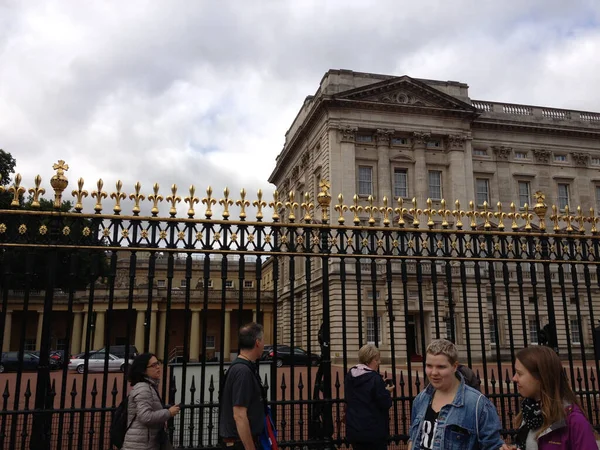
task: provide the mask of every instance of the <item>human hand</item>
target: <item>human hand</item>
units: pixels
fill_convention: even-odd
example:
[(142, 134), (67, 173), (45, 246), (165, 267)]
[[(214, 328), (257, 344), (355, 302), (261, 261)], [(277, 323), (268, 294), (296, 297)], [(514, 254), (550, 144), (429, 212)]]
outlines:
[(516, 450), (519, 448), (515, 445), (510, 445), (505, 443), (499, 450)]
[(172, 406), (168, 409), (172, 417), (176, 416), (180, 411), (180, 407), (179, 405), (176, 405)]

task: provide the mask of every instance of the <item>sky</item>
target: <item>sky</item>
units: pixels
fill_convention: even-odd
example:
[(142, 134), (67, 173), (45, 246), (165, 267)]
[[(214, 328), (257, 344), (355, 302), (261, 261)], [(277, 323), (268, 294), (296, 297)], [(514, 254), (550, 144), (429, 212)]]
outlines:
[(600, 3), (596, 0), (494, 0), (452, 1), (282, 0), (192, 1), (188, 0), (70, 1), (0, 0), (0, 147), (14, 156), (25, 187), (32, 187), (34, 177), (39, 173), (48, 192), (53, 163), (63, 158), (69, 166), (69, 193), (82, 176), (90, 193), (100, 178), (109, 194), (120, 179), (128, 195), (139, 180), (146, 196), (156, 181), (165, 197), (175, 182), (183, 198), (192, 184), (200, 198), (210, 184), (218, 198), (227, 186), (235, 199), (244, 187), (251, 201), (259, 188), (268, 194), (274, 189), (267, 181), (284, 143), (285, 134), (307, 95), (314, 94), (326, 70), (338, 69), (465, 82), (473, 99), (540, 105), (600, 112)]

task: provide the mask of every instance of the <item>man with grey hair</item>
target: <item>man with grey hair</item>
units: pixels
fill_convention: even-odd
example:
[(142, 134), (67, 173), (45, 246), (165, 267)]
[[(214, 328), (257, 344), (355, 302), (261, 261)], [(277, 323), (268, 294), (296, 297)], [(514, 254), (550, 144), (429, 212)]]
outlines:
[(256, 369), (255, 363), (262, 355), (264, 347), (262, 325), (250, 323), (240, 328), (238, 338), (240, 351), (238, 356), (231, 364), (226, 376), (220, 398), (220, 407), (221, 411), (219, 427), (219, 432), (225, 449), (254, 450), (259, 449), (258, 438), (263, 431), (265, 419), (264, 396), (262, 385)]

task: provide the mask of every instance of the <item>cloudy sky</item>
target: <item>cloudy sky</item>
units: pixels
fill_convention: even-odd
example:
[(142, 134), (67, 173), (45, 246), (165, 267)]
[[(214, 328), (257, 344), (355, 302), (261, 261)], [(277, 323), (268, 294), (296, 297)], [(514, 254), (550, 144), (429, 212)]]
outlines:
[(70, 191), (82, 176), (89, 191), (101, 177), (108, 192), (120, 178), (129, 194), (138, 179), (147, 195), (153, 182), (160, 182), (163, 196), (173, 182), (184, 191), (193, 183), (201, 193), (211, 184), (219, 194), (226, 185), (234, 192), (245, 186), (253, 198), (256, 189), (272, 190), (267, 181), (284, 141), (284, 135), (306, 96), (315, 92), (324, 73), (331, 68), (457, 81), (469, 84), (471, 98), (600, 111), (600, 2), (594, 0), (415, 1), (317, 0), (158, 1), (43, 1), (0, 0), (0, 147), (12, 154), (28, 188), (36, 174), (41, 174), (47, 186), (52, 164), (62, 158), (69, 164)]

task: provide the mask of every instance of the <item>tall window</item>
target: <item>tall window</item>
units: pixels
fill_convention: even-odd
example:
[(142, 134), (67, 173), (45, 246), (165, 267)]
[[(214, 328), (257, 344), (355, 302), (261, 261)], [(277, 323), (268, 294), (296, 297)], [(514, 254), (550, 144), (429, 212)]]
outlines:
[(206, 348), (209, 349), (214, 349), (215, 347), (215, 336), (213, 335), (207, 335), (206, 340)]
[(569, 323), (570, 327), (571, 336), (571, 340), (573, 344), (581, 344), (581, 335), (580, 330), (579, 323), (577, 319), (571, 319)]
[(569, 184), (559, 183), (558, 186), (558, 205), (560, 209), (564, 209), (569, 203)]
[(519, 206), (523, 208), (525, 204), (531, 205), (530, 196), (530, 183), (526, 181), (518, 181)]
[(529, 319), (528, 323), (529, 327), (530, 341), (531, 344), (538, 344), (538, 329), (537, 322), (533, 319)]
[(372, 172), (372, 167), (368, 166), (359, 166), (359, 195), (372, 195), (373, 191)]
[(599, 215), (600, 213), (600, 186), (596, 186), (595, 190), (596, 192), (596, 211)]
[[(367, 336), (367, 343), (375, 343), (375, 322), (373, 316), (367, 316), (367, 328), (366, 332)], [(381, 316), (377, 316), (377, 335), (378, 339), (377, 340), (379, 344), (383, 340), (381, 339), (382, 333), (382, 320)]]
[(429, 171), (428, 176), (429, 174), (429, 197), (433, 200), (442, 200), (442, 171)]
[(394, 169), (394, 198), (401, 197), (405, 198), (408, 197), (408, 190), (407, 169)]
[(187, 287), (187, 279), (184, 279), (180, 280), (180, 287), (184, 288)]
[(490, 180), (486, 179), (476, 178), (476, 199), (478, 205), (483, 205), (484, 202), (490, 203), (489, 194), (489, 181)]
[(493, 316), (490, 316), (488, 320), (489, 326), (490, 339), (490, 343), (493, 345), (497, 345), (497, 338), (495, 330), (495, 324), (496, 322)]

